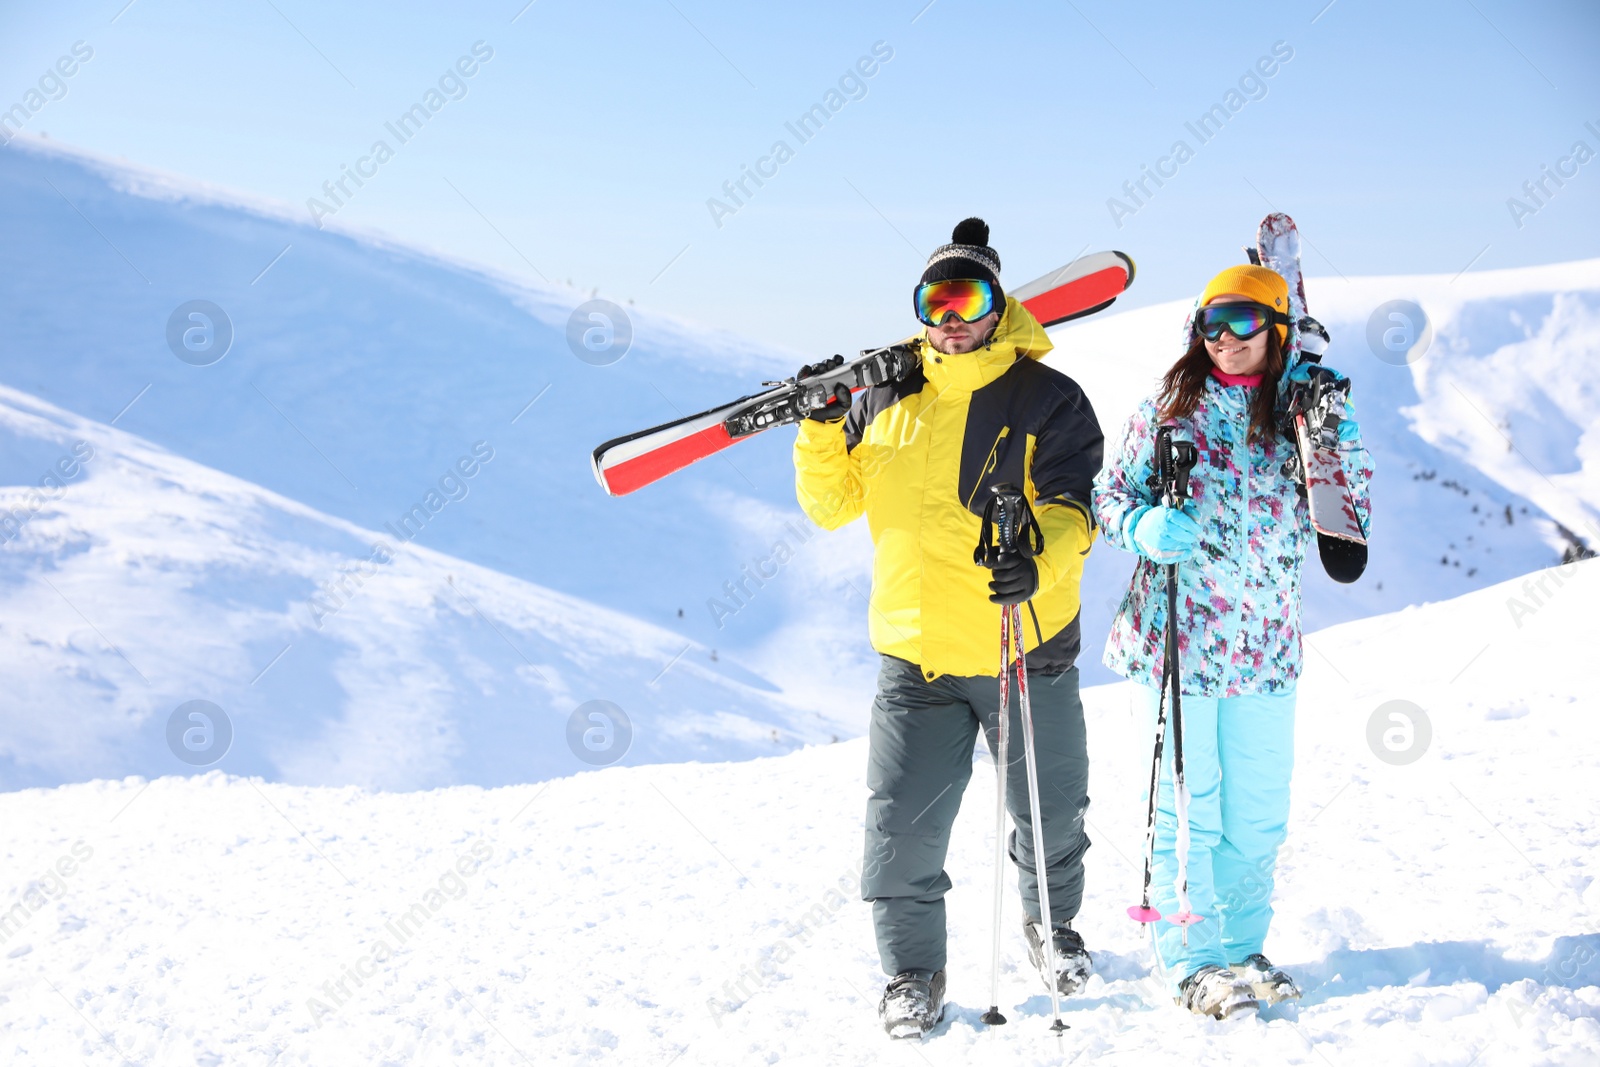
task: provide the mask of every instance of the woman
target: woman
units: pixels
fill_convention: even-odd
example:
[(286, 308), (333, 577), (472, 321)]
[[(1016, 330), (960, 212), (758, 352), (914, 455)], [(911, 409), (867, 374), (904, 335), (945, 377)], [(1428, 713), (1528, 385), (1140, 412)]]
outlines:
[[(1161, 919), (1154, 925), (1158, 959), (1177, 1002), (1194, 1012), (1219, 1018), (1300, 995), (1292, 980), (1263, 956), (1277, 851), (1285, 837), (1292, 763), (1295, 689), (1301, 661), (1300, 615), (1301, 571), (1312, 535), (1306, 503), (1293, 476), (1294, 443), (1281, 431), (1280, 380), (1304, 376), (1284, 278), (1267, 268), (1247, 265), (1225, 269), (1206, 286), (1186, 327), (1186, 352), (1165, 374), (1160, 391), (1140, 405), (1095, 482), (1094, 509), (1106, 542), (1141, 555), (1107, 642), (1105, 664), (1134, 682), (1152, 746), (1163, 674), (1166, 627), (1165, 564), (1178, 563), (1178, 640), (1189, 831), (1187, 875), (1190, 910), (1202, 918), (1186, 930)], [(1170, 730), (1159, 789), (1152, 904), (1165, 916), (1176, 914), (1176, 829), (1171, 780)], [(1167, 425), (1198, 449), (1184, 508), (1165, 507), (1147, 480), (1153, 472), (1156, 430)], [(1339, 448), (1363, 530), (1368, 527), (1370, 463), (1347, 401)]]

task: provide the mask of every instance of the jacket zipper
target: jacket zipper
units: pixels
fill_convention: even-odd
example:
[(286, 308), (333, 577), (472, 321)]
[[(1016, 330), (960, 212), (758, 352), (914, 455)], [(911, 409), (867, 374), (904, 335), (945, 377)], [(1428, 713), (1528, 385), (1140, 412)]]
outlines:
[(996, 454), (1009, 433), (1009, 426), (1003, 426), (993, 444), (977, 476), (973, 490), (965, 503), (965, 507), (970, 510), (975, 497), (984, 484), (985, 477), (995, 469)]
[(1222, 680), (1224, 695), (1232, 688), (1230, 682), (1235, 674), (1236, 648), (1242, 623), (1243, 601), (1246, 594), (1247, 579), (1246, 570), (1250, 561), (1249, 542), (1250, 512), (1250, 478), (1253, 462), (1248, 435), (1249, 425), (1247, 421), (1242, 450), (1243, 457), (1241, 530), (1243, 558), (1241, 562), (1239, 583), (1227, 659)]

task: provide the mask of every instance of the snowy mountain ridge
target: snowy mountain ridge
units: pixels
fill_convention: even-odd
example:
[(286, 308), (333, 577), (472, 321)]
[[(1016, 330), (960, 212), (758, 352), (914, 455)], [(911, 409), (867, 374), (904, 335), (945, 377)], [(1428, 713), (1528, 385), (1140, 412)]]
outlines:
[[(19, 527), (0, 552), (0, 592), (7, 615), (51, 630), (41, 644), (14, 623), (16, 693), (0, 741), (0, 785), (46, 785), (89, 777), (181, 771), (159, 734), (167, 714), (184, 700), (207, 699), (242, 716), (243, 729), (224, 769), (292, 782), (413, 788), (556, 777), (584, 765), (563, 736), (564, 720), (589, 699), (610, 700), (634, 721), (628, 762), (756, 756), (862, 731), (877, 664), (864, 632), (871, 552), (864, 524), (799, 538), (788, 430), (770, 433), (624, 499), (605, 498), (588, 469), (594, 443), (747, 392), (789, 356), (724, 337), (711, 344), (648, 311), (631, 311), (632, 347), (609, 366), (583, 360), (567, 332), (575, 293), (520, 284), (389, 243), (318, 230), (194, 184), (52, 149), (0, 153), (0, 212), (11, 233), (0, 371), (11, 448), (0, 457), (0, 484), (32, 487), (82, 439), (95, 449), (60, 499)], [(1307, 569), (1306, 630), (1456, 596), (1551, 565), (1592, 533), (1600, 502), (1592, 405), (1600, 379), (1600, 260), (1454, 277), (1310, 279), (1312, 309), (1335, 334), (1329, 361), (1352, 375), (1364, 435), (1378, 462), (1372, 563), (1362, 583), (1339, 587)], [(1185, 302), (1096, 316), (1056, 331), (1051, 362), (1083, 384), (1109, 437), (1173, 355)], [(1133, 557), (1100, 546), (1090, 555), (1083, 584), (1084, 683), (1107, 682), (1098, 644), (1123, 593)], [(174, 309), (199, 296), (217, 303), (233, 321), (232, 350), (204, 367), (177, 356), (166, 334)], [(1367, 333), (1384, 304), (1412, 299), (1430, 320), (1430, 348), (1412, 364), (1378, 358)], [(61, 707), (95, 708), (80, 759), (50, 713)], [(464, 576), (509, 597), (475, 615), (445, 579)], [(470, 479), (457, 466), (479, 441), (494, 458)], [(93, 604), (42, 583), (76, 571)], [(397, 583), (382, 556), (402, 549), (416, 580)], [(157, 675), (143, 679), (108, 648), (114, 646)], [(165, 604), (164, 616), (134, 610), (141, 600)], [(319, 639), (283, 653), (308, 628)], [(614, 675), (599, 648), (624, 657)], [(249, 523), (217, 506), (235, 500)]]
[[(392, 256), (423, 261), (477, 277), (494, 287), (531, 315), (554, 329), (564, 330), (573, 309), (599, 293), (539, 276), (537, 281), (525, 274), (514, 273), (382, 230), (329, 216), (316, 226), (308, 225), (305, 207), (132, 161), (21, 131), (6, 146), (95, 175), (109, 190), (138, 199), (183, 208), (203, 207), (238, 213), (281, 226), (287, 234), (300, 230), (348, 239), (366, 248)], [(673, 314), (626, 298), (629, 316), (646, 320), (650, 331), (672, 340), (662, 351), (716, 357), (751, 373), (791, 370), (802, 355)]]

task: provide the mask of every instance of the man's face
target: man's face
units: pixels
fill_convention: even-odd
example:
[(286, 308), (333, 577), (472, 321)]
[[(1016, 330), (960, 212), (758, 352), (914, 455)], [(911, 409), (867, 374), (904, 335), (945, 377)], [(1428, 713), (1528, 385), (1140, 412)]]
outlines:
[(952, 312), (947, 312), (944, 324), (928, 328), (928, 337), (935, 350), (944, 354), (960, 354), (973, 352), (984, 344), (999, 322), (999, 312), (993, 312), (972, 323), (963, 322)]

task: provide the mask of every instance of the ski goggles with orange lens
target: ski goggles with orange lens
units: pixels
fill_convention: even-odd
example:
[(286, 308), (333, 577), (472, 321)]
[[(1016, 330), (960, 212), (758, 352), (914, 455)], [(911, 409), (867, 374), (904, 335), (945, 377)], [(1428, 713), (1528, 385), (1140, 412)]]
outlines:
[(1195, 328), (1207, 341), (1217, 341), (1225, 329), (1239, 340), (1250, 339), (1273, 325), (1288, 325), (1290, 321), (1288, 316), (1262, 304), (1254, 303), (1208, 305), (1200, 309), (1195, 320)]
[(930, 282), (919, 285), (915, 291), (914, 300), (917, 317), (924, 324), (933, 327), (941, 325), (950, 313), (964, 322), (972, 323), (995, 311), (995, 289), (988, 281), (956, 279)]

